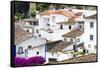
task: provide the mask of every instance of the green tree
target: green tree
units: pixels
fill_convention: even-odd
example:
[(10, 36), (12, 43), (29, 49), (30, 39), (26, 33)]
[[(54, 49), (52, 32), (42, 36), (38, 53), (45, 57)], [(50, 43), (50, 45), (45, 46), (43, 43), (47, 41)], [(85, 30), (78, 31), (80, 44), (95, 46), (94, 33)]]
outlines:
[(14, 8), (16, 9), (14, 9), (15, 11), (14, 13), (15, 15), (18, 19), (21, 18), (19, 19), (23, 18), (27, 18), (28, 16), (29, 6), (29, 2), (15, 2)]
[(48, 10), (50, 6), (50, 4), (38, 3), (37, 3), (36, 7), (37, 5), (36, 10), (41, 12), (45, 10)]

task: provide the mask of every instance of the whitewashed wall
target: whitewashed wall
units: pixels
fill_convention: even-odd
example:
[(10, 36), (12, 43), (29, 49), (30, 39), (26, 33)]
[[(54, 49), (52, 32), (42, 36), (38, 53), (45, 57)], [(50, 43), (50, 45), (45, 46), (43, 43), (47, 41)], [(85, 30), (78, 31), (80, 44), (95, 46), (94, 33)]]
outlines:
[(30, 22), (25, 22), (25, 25), (30, 25)]
[[(64, 29), (59, 29), (61, 28), (55, 29), (53, 29), (53, 33), (49, 33), (43, 30), (40, 30), (41, 37), (46, 38), (49, 40), (55, 41), (59, 40), (63, 40), (62, 34), (63, 35), (69, 32), (74, 29), (75, 29), (76, 25), (71, 25), (71, 29), (69, 31), (69, 25), (64, 25)], [(59, 28), (59, 25), (55, 25), (58, 26)]]
[(63, 50), (67, 51), (68, 50), (73, 50), (73, 44), (70, 44), (69, 46), (63, 49)]
[[(28, 49), (28, 57), (41, 56), (45, 58), (46, 53), (45, 50), (45, 45), (35, 48), (31, 49)], [(39, 52), (39, 54), (36, 53)]]
[[(63, 22), (68, 21), (68, 17), (60, 14), (51, 14), (50, 17), (50, 22), (51, 24), (55, 24), (59, 22)], [(55, 16), (55, 22), (52, 21), (52, 16)]]
[(49, 61), (49, 58), (54, 58), (58, 60), (56, 61), (60, 61), (68, 59), (73, 57), (73, 55), (69, 53), (68, 54), (60, 53), (62, 52), (54, 53), (53, 52), (53, 56), (51, 52), (47, 52), (46, 55), (46, 63), (50, 62)]
[[(96, 30), (97, 32), (96, 27), (97, 27), (96, 24), (97, 23), (95, 19), (94, 20), (92, 19), (86, 19), (85, 22), (85, 31), (84, 38), (85, 44), (84, 44), (86, 48), (87, 49), (91, 52), (89, 53), (94, 52), (94, 46), (97, 45), (96, 42), (97, 41), (96, 36)], [(92, 28), (90, 28), (90, 22), (94, 22), (94, 27)], [(90, 39), (90, 35), (91, 35), (95, 36), (93, 37), (93, 41), (91, 40)], [(91, 45), (90, 49), (89, 46), (89, 45)]]
[(33, 29), (31, 28), (21, 28), (26, 31), (29, 30), (30, 33), (33, 33)]
[[(29, 39), (24, 41), (21, 43), (16, 45), (16, 52), (18, 52), (18, 48), (21, 47), (23, 47), (23, 51), (24, 53), (27, 48), (28, 50), (28, 46), (33, 46), (31, 47), (39, 46), (45, 44), (46, 44), (46, 40), (39, 38), (37, 38), (33, 37)], [(20, 54), (20, 57), (23, 57), (23, 55), (21, 56)], [(43, 48), (39, 49), (42, 50), (42, 49)], [(31, 55), (32, 54), (28, 55), (31, 56)], [(36, 50), (37, 50), (37, 49), (36, 48)], [(33, 51), (33, 53), (34, 53), (34, 52)], [(24, 54), (25, 56), (25, 53)]]
[(69, 53), (67, 54), (61, 54), (58, 59), (58, 61), (61, 61), (72, 58), (73, 56), (73, 54)]

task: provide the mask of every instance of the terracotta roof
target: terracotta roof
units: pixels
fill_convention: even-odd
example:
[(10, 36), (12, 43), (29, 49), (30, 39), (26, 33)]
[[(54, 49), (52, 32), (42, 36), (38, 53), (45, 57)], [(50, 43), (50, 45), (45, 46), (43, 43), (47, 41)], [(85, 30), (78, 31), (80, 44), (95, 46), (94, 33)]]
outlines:
[(75, 15), (74, 13), (69, 11), (63, 10), (49, 10), (45, 11), (39, 14), (44, 15), (57, 14), (61, 14), (65, 16), (72, 17), (76, 16)]
[(69, 19), (67, 20), (69, 21), (61, 22), (56, 23), (58, 24), (62, 24), (69, 25), (67, 24), (73, 25), (78, 21), (74, 20), (78, 17), (75, 17), (77, 16), (73, 17)]
[[(53, 45), (54, 46), (46, 51), (53, 52), (62, 51), (62, 50), (67, 47), (72, 43), (70, 42), (60, 42), (54, 45)], [(51, 46), (51, 45), (47, 45), (50, 46)]]
[(21, 42), (26, 40), (32, 37), (33, 34), (24, 30), (20, 29), (22, 28), (16, 27), (15, 30), (15, 44), (21, 43)]
[(83, 32), (83, 28), (82, 30), (78, 29), (73, 29), (73, 30), (63, 35), (63, 37), (69, 37), (74, 38), (79, 36), (83, 34), (84, 30)]
[(84, 43), (80, 43), (77, 47), (78, 47), (85, 50), (87, 48), (84, 47)]
[(76, 12), (75, 15), (78, 16), (82, 16), (82, 12)]
[(87, 19), (96, 19), (97, 18), (97, 14), (92, 15), (84, 18)]

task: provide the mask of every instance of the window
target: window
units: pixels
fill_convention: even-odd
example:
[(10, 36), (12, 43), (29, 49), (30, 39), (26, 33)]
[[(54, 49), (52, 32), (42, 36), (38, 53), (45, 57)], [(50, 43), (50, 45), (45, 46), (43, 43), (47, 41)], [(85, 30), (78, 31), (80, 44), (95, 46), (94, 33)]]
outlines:
[(89, 50), (85, 50), (88, 52), (85, 53), (89, 53)]
[(76, 45), (73, 45), (73, 49), (76, 53)]
[(29, 44), (28, 49), (32, 48), (31, 44), (30, 46)]
[(30, 22), (30, 25), (33, 25), (33, 22)]
[(40, 52), (35, 53), (38, 55), (39, 53)]
[(44, 22), (49, 22), (51, 20), (48, 18), (44, 18)]
[(56, 21), (56, 17), (54, 16), (52, 16), (52, 21), (55, 22)]
[(51, 21), (49, 20), (51, 19), (47, 18), (47, 22)]
[(79, 25), (78, 27), (79, 29), (82, 28), (82, 25)]
[(88, 48), (91, 48), (91, 45), (89, 43)]
[(78, 24), (84, 24), (84, 21), (78, 21)]
[(80, 38), (79, 39), (78, 37), (77, 42), (80, 42)]
[(50, 24), (46, 23), (47, 26), (50, 26)]
[(33, 25), (39, 26), (38, 25), (38, 20), (34, 21), (33, 20)]
[(71, 29), (71, 26), (69, 26), (69, 29)]
[(25, 56), (27, 59), (28, 55), (28, 50), (26, 48), (25, 52)]
[(83, 50), (84, 53), (86, 53), (86, 50)]
[(35, 22), (37, 26), (39, 25), (38, 21)]
[(19, 47), (18, 49), (18, 53), (21, 54), (23, 53), (23, 47)]
[(85, 18), (85, 15), (83, 15), (83, 18)]
[(37, 25), (37, 22), (33, 22), (33, 25)]
[(90, 22), (90, 28), (93, 28), (94, 27), (94, 23), (92, 22)]
[(41, 37), (40, 33), (38, 36)]
[(97, 48), (95, 44), (94, 47), (95, 50)]
[(73, 41), (73, 39), (70, 39), (70, 41)]
[(46, 18), (44, 18), (44, 22), (46, 22)]
[(61, 29), (63, 29), (63, 25), (61, 23), (60, 28)]
[(84, 28), (84, 21), (78, 21), (78, 28)]
[(40, 30), (36, 29), (36, 33), (39, 33), (39, 31)]
[(34, 32), (34, 27), (32, 30), (33, 34)]
[(54, 58), (49, 58), (49, 62), (56, 62), (58, 60)]
[(29, 32), (29, 30), (26, 31)]
[(90, 35), (90, 40), (93, 40), (93, 35)]
[(64, 38), (64, 41), (67, 41), (67, 38)]

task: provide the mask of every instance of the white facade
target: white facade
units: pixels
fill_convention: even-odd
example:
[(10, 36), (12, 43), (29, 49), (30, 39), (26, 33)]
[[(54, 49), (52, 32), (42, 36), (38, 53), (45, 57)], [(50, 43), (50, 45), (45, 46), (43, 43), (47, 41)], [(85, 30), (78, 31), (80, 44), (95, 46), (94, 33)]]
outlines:
[(27, 18), (29, 19), (24, 19), (22, 23), (21, 24), (19, 23), (20, 28), (21, 28), (26, 31), (32, 33), (34, 33), (34, 29), (38, 24), (37, 20), (36, 20), (32, 18)]
[[(70, 17), (65, 16), (60, 14), (52, 14), (50, 15), (46, 16), (48, 15), (44, 15), (42, 16), (41, 14), (38, 20), (39, 22), (39, 26), (35, 27), (34, 30), (35, 33), (33, 34), (36, 36), (41, 35), (42, 38), (46, 38), (48, 40), (52, 41), (63, 40), (63, 39), (62, 35), (76, 28), (77, 26), (77, 24), (69, 25), (71, 24), (65, 25), (63, 23), (62, 27), (63, 25), (63, 29), (60, 29), (60, 24), (58, 24), (56, 23), (63, 22), (67, 22)], [(52, 33), (48, 33), (50, 32), (46, 31), (46, 29), (50, 29), (54, 32)], [(37, 28), (39, 32), (37, 33), (36, 34)], [(71, 29), (69, 29), (69, 26), (71, 26)]]
[[(56, 59), (58, 61), (67, 60), (65, 59), (73, 58), (73, 54), (67, 52), (73, 50), (73, 45), (72, 44), (70, 45), (69, 46), (64, 48), (61, 53), (60, 51), (57, 52), (48, 52), (47, 50), (46, 55), (46, 63), (50, 62), (49, 58), (50, 59)], [(65, 52), (67, 53), (64, 53)]]
[[(64, 40), (64, 36), (63, 38), (62, 35), (68, 32), (69, 32), (74, 29), (79, 27), (80, 25), (79, 23), (78, 25), (78, 22), (76, 24), (72, 25), (63, 25), (63, 29), (60, 29), (60, 24), (56, 24), (59, 22), (63, 22), (68, 21), (69, 18), (63, 15), (57, 14), (53, 14), (46, 16), (47, 15), (41, 16), (40, 15), (39, 22), (40, 27), (39, 25), (40, 31), (40, 33), (38, 33), (42, 36), (40, 37), (46, 38), (46, 39), (51, 41)], [(88, 49), (88, 53), (95, 53), (96, 51), (96, 22), (97, 24), (96, 19), (85, 19), (84, 17), (90, 16), (96, 14), (96, 11), (82, 10), (78, 10), (74, 9), (72, 10), (76, 13), (77, 12), (82, 12), (82, 16), (81, 16), (75, 20), (77, 21), (83, 21), (84, 23), (85, 24), (81, 25), (82, 27), (84, 31), (84, 32), (81, 36), (77, 37), (75, 38), (77, 39), (69, 38), (67, 38), (67, 41), (71, 41), (71, 39), (72, 39), (74, 40), (72, 41), (77, 43), (77, 46), (82, 43), (84, 43), (84, 45), (86, 49), (87, 51)], [(42, 28), (45, 29), (50, 28), (52, 31), (53, 29), (53, 33), (49, 33), (43, 30), (40, 29)], [(95, 23), (93, 24), (93, 28), (90, 28), (90, 22), (91, 22)], [(90, 35), (93, 35), (93, 40), (90, 40)], [(69, 29), (69, 26), (71, 26), (71, 29)], [(51, 18), (54, 16), (56, 18)], [(48, 24), (49, 24), (49, 26), (45, 25)], [(47, 20), (44, 19), (48, 18), (47, 19)]]
[[(17, 55), (17, 57), (32, 57), (32, 54), (33, 56), (37, 54), (35, 53), (37, 51), (43, 50), (43, 53), (44, 53), (44, 48), (43, 49), (42, 48), (41, 49), (38, 48), (38, 49), (37, 48), (34, 50), (34, 49), (31, 49), (38, 46), (41, 46), (46, 44), (46, 40), (42, 39), (38, 37), (38, 38), (37, 37), (33, 37), (25, 41), (24, 41), (21, 43), (20, 44), (16, 45), (16, 52), (17, 54), (16, 55)], [(28, 55), (27, 52), (25, 53), (25, 50), (28, 50)], [(21, 54), (18, 54), (21, 51)], [(31, 47), (30, 49), (29, 47)], [(42, 56), (44, 56), (41, 54)], [(23, 54), (22, 51), (23, 51)], [(22, 48), (20, 49), (20, 48)], [(31, 51), (31, 52), (30, 51)], [(33, 52), (32, 51), (33, 51)], [(32, 52), (32, 53), (31, 52)]]
[[(96, 51), (97, 43), (95, 42), (97, 41), (96, 37), (97, 39), (96, 34), (97, 36), (96, 32), (97, 30), (96, 29), (97, 27), (96, 22), (97, 24), (96, 19), (85, 19), (85, 26), (84, 30), (85, 30), (84, 36), (84, 40), (85, 44), (84, 44), (87, 50), (89, 50), (89, 53), (95, 53)], [(92, 22), (93, 23), (93, 27), (90, 27), (90, 23)], [(90, 40), (90, 36), (92, 35), (93, 36), (93, 40)]]
[(29, 49), (28, 48), (28, 52), (27, 57), (40, 56), (44, 57), (45, 59), (46, 57), (45, 45), (43, 45), (35, 48)]
[[(19, 52), (18, 51), (19, 47), (23, 47), (23, 51), (24, 53), (22, 54), (17, 54), (17, 56), (20, 57), (26, 57), (39, 56), (45, 57), (46, 61), (47, 64), (49, 61), (49, 59), (56, 59), (57, 61), (61, 61), (66, 59), (73, 58), (73, 54), (69, 53), (66, 54), (61, 52), (54, 53), (50, 52), (46, 52), (45, 47), (46, 41), (47, 40), (52, 41), (56, 41), (60, 40), (74, 43), (70, 45), (62, 50), (63, 51), (67, 51), (72, 50), (73, 52), (73, 45), (76, 44), (77, 44), (77, 46), (82, 43), (84, 43), (84, 45), (86, 49), (88, 52), (89, 53), (96, 53), (96, 45), (97, 47), (96, 40), (97, 42), (96, 35), (96, 26), (97, 28), (96, 24), (96, 22), (97, 24), (96, 19), (85, 19), (83, 16), (83, 15), (88, 16), (93, 14), (96, 12), (82, 10), (82, 14), (83, 12), (82, 16), (81, 16), (77, 19), (75, 20), (77, 20), (76, 24), (70, 25), (71, 24), (64, 25), (63, 23), (63, 29), (60, 28), (60, 24), (56, 24), (59, 22), (64, 22), (68, 21), (69, 17), (59, 14), (43, 15), (44, 16), (40, 15), (39, 17), (39, 15), (35, 17), (37, 18), (39, 23), (38, 22), (38, 26), (34, 27), (32, 31), (32, 29), (24, 28), (21, 29), (28, 30), (30, 31), (28, 32), (33, 32), (34, 29), (34, 36), (37, 36), (35, 37), (34, 37), (28, 40), (24, 41), (16, 46), (16, 49), (17, 53)], [(79, 27), (80, 25), (82, 25), (80, 26), (84, 29), (84, 33), (81, 35), (75, 38), (63, 37), (61, 36), (77, 28), (81, 29)], [(83, 21), (84, 23), (85, 24), (80, 24), (79, 22), (79, 21)], [(93, 23), (93, 27), (90, 27), (90, 23), (92, 22)], [(28, 47), (29, 45), (30, 47), (30, 44), (33, 48), (30, 49), (29, 50)], [(46, 29), (50, 29), (52, 31), (51, 33), (47, 31), (49, 30)], [(73, 12), (75, 10), (75, 12), (79, 11), (80, 10), (76, 10), (74, 8)], [(29, 23), (26, 22), (26, 25), (29, 26)], [(27, 49), (28, 49), (28, 50), (27, 51), (25, 54), (25, 50)], [(92, 40), (90, 40), (90, 36), (92, 36), (92, 38), (91, 38)], [(70, 30), (69, 27), (69, 26), (71, 26)], [(81, 49), (79, 48), (78, 48), (79, 50)], [(44, 40), (45, 38), (46, 40)], [(80, 11), (81, 13), (81, 10)]]

